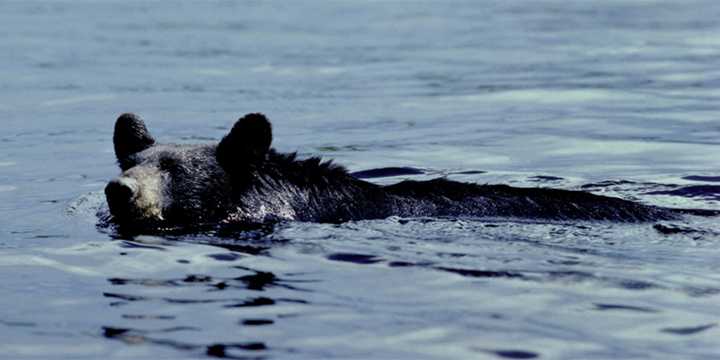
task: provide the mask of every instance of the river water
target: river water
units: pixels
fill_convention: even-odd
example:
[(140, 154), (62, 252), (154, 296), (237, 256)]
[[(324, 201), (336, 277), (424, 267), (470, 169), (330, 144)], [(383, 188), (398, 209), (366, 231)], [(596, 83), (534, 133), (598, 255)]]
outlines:
[(217, 141), (246, 112), (264, 112), (274, 123), (276, 149), (332, 158), (354, 171), (396, 166), (422, 169), (424, 174), (369, 179), (379, 183), (444, 176), (470, 182), (579, 189), (665, 206), (720, 209), (720, 3), (713, 1), (610, 1), (596, 2), (539, 1), (527, 2), (488, 1), (274, 2), (9, 1), (0, 3), (0, 296), (0, 351), (6, 359), (153, 359), (221, 357), (247, 359), (319, 358), (456, 359), (707, 359), (720, 357), (720, 228), (717, 218), (689, 217), (679, 221), (646, 224), (560, 223), (506, 219), (390, 219), (339, 224), (285, 223), (266, 233), (121, 237), (99, 224), (95, 212), (104, 206), (103, 186), (118, 173), (112, 150), (112, 124), (119, 113), (131, 111), (143, 116), (159, 142), (189, 143)]

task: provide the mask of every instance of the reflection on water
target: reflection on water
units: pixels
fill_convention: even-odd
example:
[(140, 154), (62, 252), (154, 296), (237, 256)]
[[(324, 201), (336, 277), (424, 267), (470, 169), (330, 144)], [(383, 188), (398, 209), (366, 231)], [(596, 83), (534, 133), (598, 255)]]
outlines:
[(128, 2), (9, 2), (0, 4), (0, 20), (7, 28), (0, 40), (0, 264), (0, 352), (7, 358), (119, 359), (202, 358), (583, 359), (634, 358), (710, 359), (720, 357), (717, 339), (720, 332), (720, 229), (712, 211), (692, 212), (683, 220), (643, 224), (555, 223), (498, 219), (391, 219), (335, 224), (288, 223), (265, 229), (198, 229), (196, 234), (169, 231), (135, 235), (104, 225), (102, 188), (117, 173), (111, 139), (112, 123), (119, 113), (133, 111), (143, 115), (158, 138), (182, 143), (218, 140), (243, 113), (262, 111), (273, 121), (277, 150), (335, 158), (358, 176), (381, 184), (442, 176), (463, 181), (577, 189), (668, 207), (720, 210), (720, 136), (719, 2), (703, 0), (672, 3), (639, 1), (571, 2), (547, 0), (524, 3), (459, 1), (450, 6), (440, 2), (301, 2), (278, 5), (272, 2), (186, 2), (175, 4)]

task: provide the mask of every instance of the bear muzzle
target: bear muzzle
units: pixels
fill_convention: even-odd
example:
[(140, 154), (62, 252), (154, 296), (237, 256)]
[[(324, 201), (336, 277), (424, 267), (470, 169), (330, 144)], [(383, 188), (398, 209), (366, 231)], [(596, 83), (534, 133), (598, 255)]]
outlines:
[(130, 214), (133, 202), (138, 192), (138, 185), (136, 180), (129, 178), (120, 178), (110, 181), (105, 189), (106, 197), (111, 214), (115, 217), (124, 217)]
[(143, 186), (134, 178), (122, 176), (109, 182), (105, 189), (105, 193), (109, 209), (113, 218), (122, 222), (131, 222), (154, 221), (163, 220), (157, 194), (156, 195), (154, 189), (143, 189)]

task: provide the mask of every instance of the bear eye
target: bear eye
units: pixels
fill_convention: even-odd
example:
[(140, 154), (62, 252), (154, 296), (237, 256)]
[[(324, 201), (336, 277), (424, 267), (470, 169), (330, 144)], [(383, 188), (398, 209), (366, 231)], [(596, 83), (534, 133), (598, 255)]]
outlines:
[(131, 168), (137, 165), (137, 160), (136, 156), (132, 155), (131, 155), (124, 158), (118, 160), (118, 163), (122, 171), (126, 171)]
[(178, 160), (172, 157), (162, 157), (159, 161), (160, 169), (166, 171), (170, 171), (177, 168), (178, 166)]

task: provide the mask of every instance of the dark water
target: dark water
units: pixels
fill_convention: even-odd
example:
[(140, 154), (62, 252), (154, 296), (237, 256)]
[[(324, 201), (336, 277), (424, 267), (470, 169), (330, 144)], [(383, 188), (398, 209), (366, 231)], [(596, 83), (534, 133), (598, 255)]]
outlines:
[(442, 176), (473, 182), (580, 189), (667, 206), (720, 209), (720, 3), (708, 0), (675, 2), (637, 1), (569, 2), (318, 2), (4, 2), (0, 3), (0, 265), (0, 352), (3, 358), (75, 359), (235, 357), (239, 358), (548, 359), (707, 359), (720, 357), (720, 230), (717, 218), (690, 217), (682, 221), (646, 224), (520, 222), (507, 219), (392, 219), (332, 225), (297, 223), (281, 224), (270, 233), (121, 238), (96, 226), (104, 183), (117, 174), (111, 144), (112, 123), (120, 112), (137, 111), (161, 141), (202, 142), (219, 139), (242, 113), (262, 111), (274, 121), (277, 149), (334, 158), (354, 172), (393, 166), (396, 171), (361, 173), (380, 183)]

